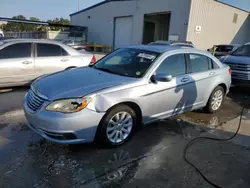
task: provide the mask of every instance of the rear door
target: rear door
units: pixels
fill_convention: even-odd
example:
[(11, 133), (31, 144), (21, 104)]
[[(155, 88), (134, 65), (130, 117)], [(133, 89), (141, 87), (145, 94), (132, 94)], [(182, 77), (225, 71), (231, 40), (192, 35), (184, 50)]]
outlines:
[(0, 50), (0, 85), (8, 86), (9, 84), (11, 85), (15, 85), (19, 83), (26, 83), (34, 79), (34, 60), (32, 46), (34, 45), (31, 43), (27, 43), (23, 42), (25, 43), (17, 43), (9, 45)]
[(35, 66), (35, 70), (36, 76), (40, 76), (46, 74), (52, 73), (63, 70), (71, 65), (71, 57), (65, 49), (64, 49), (60, 46), (55, 44), (43, 43), (36, 43), (36, 49)]
[(207, 96), (211, 95), (210, 94), (209, 91), (213, 90), (214, 86), (217, 82), (217, 76), (219, 76), (219, 70), (220, 70), (217, 64), (215, 62), (213, 65), (213, 61), (208, 57), (201, 54), (191, 53), (187, 55), (188, 63), (188, 71), (190, 75), (194, 81), (197, 89), (197, 99), (194, 104), (194, 109), (204, 106), (204, 104), (207, 100)]

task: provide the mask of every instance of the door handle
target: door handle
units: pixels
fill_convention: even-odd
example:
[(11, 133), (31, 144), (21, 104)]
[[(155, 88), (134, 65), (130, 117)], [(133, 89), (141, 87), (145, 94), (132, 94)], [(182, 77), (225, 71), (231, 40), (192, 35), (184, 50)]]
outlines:
[(210, 72), (209, 75), (211, 76), (215, 74), (215, 72)]
[(27, 65), (27, 64), (31, 64), (33, 62), (29, 61), (26, 61), (22, 62), (22, 64)]
[(65, 62), (69, 61), (69, 59), (61, 59), (61, 62)]
[(185, 82), (184, 83), (189, 81), (189, 78), (183, 78), (182, 77), (181, 82)]

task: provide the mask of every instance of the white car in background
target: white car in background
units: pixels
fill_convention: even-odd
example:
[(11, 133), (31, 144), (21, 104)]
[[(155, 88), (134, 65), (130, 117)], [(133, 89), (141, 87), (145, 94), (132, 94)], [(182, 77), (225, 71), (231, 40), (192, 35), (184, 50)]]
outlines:
[(52, 40), (34, 39), (12, 39), (8, 40), (4, 40), (0, 41), (0, 87), (21, 86), (30, 83), (38, 77), (46, 74), (50, 74), (56, 72), (73, 68), (85, 66), (95, 63), (96, 60), (94, 55), (90, 53), (81, 53), (66, 45)]
[(4, 35), (4, 34), (1, 30), (0, 32), (0, 38), (5, 36)]

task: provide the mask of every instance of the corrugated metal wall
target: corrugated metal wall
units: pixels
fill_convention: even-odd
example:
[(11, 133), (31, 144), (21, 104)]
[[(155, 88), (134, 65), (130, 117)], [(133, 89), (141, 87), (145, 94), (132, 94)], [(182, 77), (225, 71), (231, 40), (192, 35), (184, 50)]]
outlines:
[(88, 42), (93, 43), (97, 43), (109, 45), (113, 45), (114, 29), (114, 17), (131, 16), (132, 14), (133, 16), (136, 11), (136, 6), (135, 1), (122, 1), (120, 2), (117, 1), (113, 2), (109, 2), (80, 13), (71, 16), (70, 18), (71, 24), (76, 25), (88, 26)]
[(133, 23), (132, 44), (141, 44), (143, 37), (144, 19), (144, 15), (147, 14), (162, 12), (166, 12), (171, 13), (171, 17), (169, 31), (169, 35), (178, 35), (180, 40), (185, 40), (187, 32), (187, 25), (189, 14), (191, 0), (135, 0), (133, 1), (112, 1), (82, 12), (76, 13), (78, 14), (71, 15), (71, 24), (78, 25), (87, 26), (89, 31), (88, 36), (89, 42), (94, 43), (101, 43), (111, 45), (113, 44), (114, 28), (114, 17), (133, 16)]
[[(215, 1), (216, 0), (192, 0), (189, 21), (189, 25), (188, 29), (187, 40), (192, 41), (198, 48), (205, 49), (209, 48), (216, 44), (228, 44), (232, 43), (237, 44), (242, 44), (248, 41), (249, 39), (250, 28), (249, 23), (250, 23), (249, 19), (249, 13), (240, 10)], [(235, 24), (233, 21), (235, 13), (237, 16), (237, 21)], [(196, 31), (196, 26), (201, 26), (201, 31)]]

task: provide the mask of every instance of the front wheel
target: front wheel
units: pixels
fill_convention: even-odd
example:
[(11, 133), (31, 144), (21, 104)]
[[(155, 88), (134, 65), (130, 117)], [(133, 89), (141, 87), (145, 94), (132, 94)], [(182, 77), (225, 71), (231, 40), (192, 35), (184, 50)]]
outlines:
[(205, 108), (206, 111), (210, 113), (214, 113), (219, 110), (222, 104), (224, 99), (225, 93), (224, 89), (220, 86), (217, 86), (212, 93), (207, 104)]
[(136, 120), (136, 114), (134, 110), (128, 106), (126, 105), (120, 105), (116, 107), (115, 107), (108, 112), (107, 113), (101, 122), (98, 128), (97, 135), (97, 140), (101, 143), (111, 146), (116, 146), (121, 145), (128, 140), (131, 136), (135, 128)]

